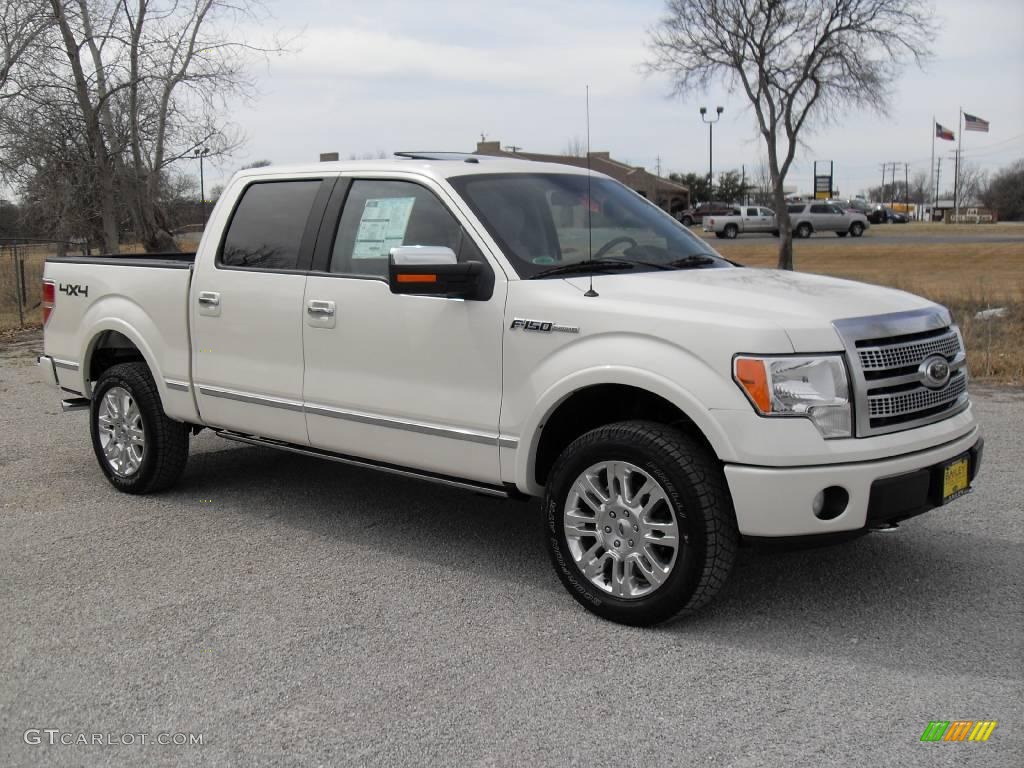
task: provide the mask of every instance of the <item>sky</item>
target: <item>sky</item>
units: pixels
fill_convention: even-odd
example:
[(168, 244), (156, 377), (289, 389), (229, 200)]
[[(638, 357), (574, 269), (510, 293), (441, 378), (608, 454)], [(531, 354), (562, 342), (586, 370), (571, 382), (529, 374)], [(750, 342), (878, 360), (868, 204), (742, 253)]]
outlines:
[[(648, 32), (664, 12), (664, 0), (518, 0), (511, 2), (452, 0), (266, 0), (272, 18), (242, 33), (259, 40), (273, 30), (292, 40), (291, 51), (253, 68), (259, 94), (252, 103), (233, 106), (231, 118), (248, 139), (241, 151), (208, 171), (208, 185), (224, 182), (240, 165), (263, 158), (278, 163), (316, 161), (320, 152), (337, 151), (342, 156), (403, 150), (472, 151), (482, 136), (534, 152), (562, 153), (572, 139), (586, 137), (585, 91), (590, 86), (591, 149), (654, 171), (708, 172), (708, 128), (700, 121), (699, 106), (725, 107), (713, 131), (715, 173), (745, 166), (749, 175), (765, 154), (755, 130), (755, 119), (742, 93), (730, 93), (723, 82), (682, 97), (671, 97), (668, 76), (643, 74)], [(932, 117), (956, 131), (960, 108), (991, 122), (991, 132), (964, 134), (964, 158), (992, 171), (1024, 156), (1024, 0), (936, 0), (934, 7), (942, 29), (934, 43), (934, 58), (923, 71), (910, 64), (892, 85), (891, 111), (885, 116), (850, 109), (807, 134), (786, 183), (810, 193), (814, 161), (834, 161), (837, 190), (849, 197), (881, 182), (883, 162), (909, 163), (909, 175), (930, 168)], [(936, 141), (944, 179), (951, 179), (954, 143)]]

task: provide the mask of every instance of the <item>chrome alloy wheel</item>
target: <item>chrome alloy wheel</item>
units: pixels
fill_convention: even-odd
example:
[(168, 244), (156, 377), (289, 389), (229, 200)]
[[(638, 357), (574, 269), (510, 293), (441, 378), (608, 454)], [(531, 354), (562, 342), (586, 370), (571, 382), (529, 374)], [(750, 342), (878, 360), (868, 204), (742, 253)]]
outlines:
[(145, 450), (145, 438), (141, 414), (138, 406), (131, 394), (124, 387), (114, 386), (105, 393), (99, 407), (97, 417), (99, 438), (105, 461), (112, 471), (122, 477), (130, 477), (139, 471)]
[(621, 599), (635, 599), (648, 596), (665, 582), (675, 565), (680, 545), (680, 534), (675, 511), (661, 485), (645, 471), (628, 462), (606, 461), (592, 465), (578, 476), (568, 494), (563, 515), (564, 529), (568, 547), (578, 569), (590, 582), (603, 591)]

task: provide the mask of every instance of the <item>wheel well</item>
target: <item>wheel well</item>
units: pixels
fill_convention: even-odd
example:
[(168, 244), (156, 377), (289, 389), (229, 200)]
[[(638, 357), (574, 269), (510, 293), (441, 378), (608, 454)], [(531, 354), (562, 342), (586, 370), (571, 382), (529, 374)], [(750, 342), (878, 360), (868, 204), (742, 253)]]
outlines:
[(713, 457), (717, 455), (704, 435), (686, 414), (669, 401), (646, 390), (626, 385), (605, 384), (592, 386), (576, 391), (562, 402), (541, 426), (542, 430), (534, 464), (534, 477), (539, 486), (545, 484), (549, 473), (557, 458), (568, 445), (586, 432), (604, 425), (627, 420), (644, 420), (674, 426), (699, 440)]
[(97, 338), (93, 346), (89, 361), (88, 376), (89, 381), (97, 381), (103, 372), (114, 365), (125, 362), (140, 361), (144, 362), (144, 358), (141, 352), (127, 336), (115, 331), (104, 331)]

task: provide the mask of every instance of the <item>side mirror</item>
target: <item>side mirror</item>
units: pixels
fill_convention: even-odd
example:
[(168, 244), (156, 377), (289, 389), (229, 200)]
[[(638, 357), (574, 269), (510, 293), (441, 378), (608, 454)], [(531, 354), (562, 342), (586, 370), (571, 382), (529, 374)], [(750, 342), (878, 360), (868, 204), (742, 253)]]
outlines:
[(399, 246), (391, 249), (389, 261), (389, 286), (392, 294), (418, 295), (468, 299), (485, 299), (490, 296), (481, 296), (481, 277), (484, 265), (476, 261), (459, 262), (452, 248), (436, 246)]

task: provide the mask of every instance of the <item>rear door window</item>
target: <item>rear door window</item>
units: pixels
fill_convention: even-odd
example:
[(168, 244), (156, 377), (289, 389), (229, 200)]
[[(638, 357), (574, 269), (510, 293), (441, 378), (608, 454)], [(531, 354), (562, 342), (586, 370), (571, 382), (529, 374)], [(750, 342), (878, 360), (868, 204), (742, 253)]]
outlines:
[(786, 207), (790, 214), (798, 214), (803, 212), (805, 207), (804, 205), (791, 205)]
[(317, 195), (321, 187), (321, 179), (253, 183), (245, 190), (231, 218), (217, 263), (225, 267), (266, 270), (294, 270), (299, 268), (300, 247), (305, 229)]
[(815, 214), (827, 214), (831, 212), (831, 210), (829, 206), (821, 204), (817, 204), (810, 207), (810, 213)]

